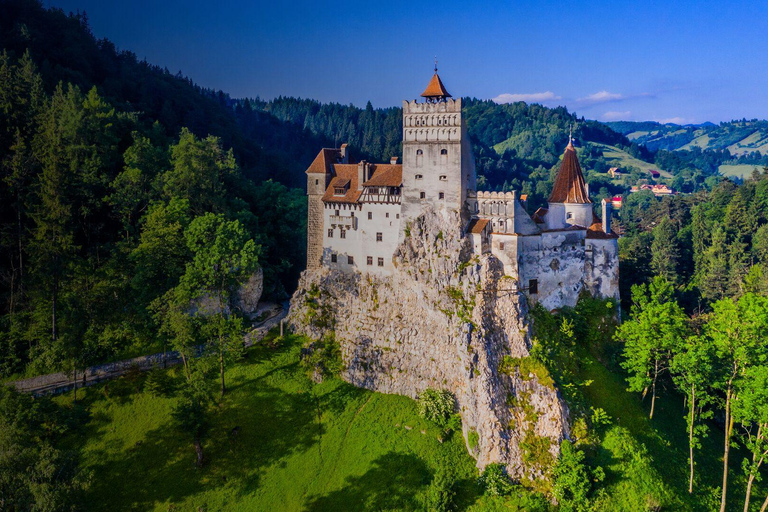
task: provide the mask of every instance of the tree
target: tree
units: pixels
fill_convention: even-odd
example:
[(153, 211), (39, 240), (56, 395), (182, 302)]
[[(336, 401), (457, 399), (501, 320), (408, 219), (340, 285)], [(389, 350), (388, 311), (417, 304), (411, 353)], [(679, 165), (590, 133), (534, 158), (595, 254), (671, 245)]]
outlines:
[(689, 446), (689, 493), (693, 493), (694, 471), (694, 449), (701, 447), (700, 439), (706, 432), (706, 425), (696, 425), (697, 418), (702, 419), (711, 415), (711, 411), (704, 410), (714, 399), (708, 391), (713, 372), (713, 348), (706, 337), (691, 336), (686, 338), (681, 338), (678, 344), (673, 348), (674, 354), (670, 368), (673, 381), (677, 387), (686, 397), (686, 402), (688, 406), (687, 423)]
[(725, 512), (727, 489), (729, 455), (734, 424), (733, 405), (737, 398), (740, 382), (748, 368), (758, 363), (765, 363), (767, 355), (764, 340), (768, 332), (768, 298), (762, 297), (747, 293), (736, 301), (729, 299), (723, 299), (713, 304), (713, 312), (704, 327), (704, 335), (708, 337), (714, 347), (717, 369), (714, 380), (714, 387), (724, 394), (725, 425), (724, 446), (723, 478), (721, 500), (721, 512)]
[(658, 226), (653, 229), (653, 241), (651, 247), (651, 266), (655, 274), (662, 277), (672, 284), (679, 283), (678, 264), (680, 257), (680, 249), (678, 245), (677, 234), (675, 227), (669, 218), (665, 217)]
[(203, 442), (210, 428), (210, 423), (208, 417), (208, 410), (212, 401), (212, 394), (204, 375), (206, 370), (204, 362), (196, 365), (194, 369), (188, 373), (185, 386), (182, 391), (182, 395), (172, 412), (172, 417), (181, 431), (191, 435), (196, 456), (195, 463), (198, 468), (202, 467), (205, 461), (204, 457)]
[(181, 279), (180, 288), (190, 300), (201, 300), (209, 293), (215, 301), (208, 311), (200, 311), (204, 322), (211, 326), (206, 331), (217, 352), (220, 372), (221, 396), (225, 393), (225, 367), (237, 350), (238, 345), (242, 346), (242, 322), (234, 317), (232, 300), (232, 295), (243, 282), (251, 276), (257, 267), (259, 248), (238, 220), (229, 221), (221, 214), (208, 213), (192, 221), (185, 233), (187, 245), (193, 256)]
[(742, 425), (742, 438), (751, 455), (751, 460), (744, 459), (744, 469), (748, 479), (747, 484), (744, 507), (744, 512), (749, 512), (749, 505), (754, 481), (758, 478), (761, 467), (768, 456), (768, 367), (764, 364), (746, 369), (739, 391), (739, 400), (734, 402), (733, 413), (734, 420)]
[(617, 339), (624, 342), (624, 360), (621, 365), (629, 372), (628, 382), (630, 391), (642, 391), (644, 397), (650, 387), (652, 395), (650, 418), (654, 416), (657, 378), (668, 369), (671, 351), (687, 334), (686, 316), (674, 298), (672, 285), (662, 277), (657, 277), (648, 285), (637, 285), (632, 288), (633, 304), (631, 310), (631, 318), (618, 328), (615, 335)]

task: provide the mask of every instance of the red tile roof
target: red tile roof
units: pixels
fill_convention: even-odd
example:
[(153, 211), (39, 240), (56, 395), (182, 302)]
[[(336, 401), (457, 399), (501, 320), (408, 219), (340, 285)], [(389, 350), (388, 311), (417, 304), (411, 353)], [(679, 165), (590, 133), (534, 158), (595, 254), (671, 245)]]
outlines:
[(481, 234), (488, 225), (490, 221), (487, 219), (472, 219), (469, 224), (467, 230), (468, 233)]
[(551, 203), (576, 203), (583, 204), (591, 202), (586, 191), (586, 187), (585, 182), (575, 149), (571, 141), (565, 149), (561, 166), (554, 183), (552, 192), (548, 200)]
[(602, 221), (593, 213), (593, 221), (591, 225), (587, 228), (586, 238), (591, 239), (614, 239), (619, 237), (613, 231), (606, 233), (603, 229)]
[(339, 149), (329, 148), (322, 148), (312, 163), (306, 171), (307, 174), (315, 174), (313, 173), (324, 174), (331, 173), (331, 166), (341, 158), (341, 152)]
[(402, 164), (373, 164), (372, 176), (369, 180), (363, 183), (363, 186), (394, 187), (402, 186)]
[(447, 91), (437, 73), (435, 72), (426, 89), (421, 95), (422, 97), (431, 98), (447, 98), (452, 97)]
[[(322, 200), (325, 202), (338, 203), (355, 203), (358, 201), (362, 191), (358, 189), (358, 164), (336, 164), (332, 167), (336, 174), (331, 180)], [(349, 187), (344, 196), (334, 196), (334, 191), (335, 187), (343, 187), (348, 185)]]

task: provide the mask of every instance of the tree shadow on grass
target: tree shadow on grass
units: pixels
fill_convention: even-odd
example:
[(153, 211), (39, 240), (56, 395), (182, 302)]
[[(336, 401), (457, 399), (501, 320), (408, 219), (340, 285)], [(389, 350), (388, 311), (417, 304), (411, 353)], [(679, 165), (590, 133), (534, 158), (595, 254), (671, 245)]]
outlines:
[(100, 453), (90, 454), (89, 459), (101, 461), (92, 467), (94, 475), (90, 491), (88, 509), (148, 509), (159, 503), (176, 503), (211, 488), (228, 487), (237, 495), (249, 494), (257, 489), (263, 471), (296, 451), (306, 450), (317, 442), (320, 425), (313, 425), (313, 411), (302, 394), (292, 393), (261, 383), (257, 386), (244, 385), (240, 392), (227, 395), (222, 409), (211, 411), (213, 425), (210, 435), (203, 444), (207, 463), (201, 470), (194, 467), (194, 451), (190, 437), (168, 422), (146, 433), (143, 439), (133, 446), (119, 450), (107, 448)]
[(373, 467), (361, 476), (352, 476), (347, 478), (343, 488), (324, 495), (309, 496), (305, 505), (305, 512), (338, 511), (414, 510), (420, 507), (416, 497), (430, 482), (432, 475), (425, 462), (415, 455), (394, 452), (390, 452), (373, 461)]

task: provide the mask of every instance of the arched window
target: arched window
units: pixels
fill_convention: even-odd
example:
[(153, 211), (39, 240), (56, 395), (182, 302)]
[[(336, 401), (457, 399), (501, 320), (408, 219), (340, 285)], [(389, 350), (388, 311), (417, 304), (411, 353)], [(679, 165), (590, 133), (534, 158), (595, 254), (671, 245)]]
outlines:
[(440, 154), (443, 155), (447, 155), (447, 149), (441, 149), (441, 150)]
[(423, 151), (420, 149), (418, 149), (416, 153), (418, 155), (423, 155)]

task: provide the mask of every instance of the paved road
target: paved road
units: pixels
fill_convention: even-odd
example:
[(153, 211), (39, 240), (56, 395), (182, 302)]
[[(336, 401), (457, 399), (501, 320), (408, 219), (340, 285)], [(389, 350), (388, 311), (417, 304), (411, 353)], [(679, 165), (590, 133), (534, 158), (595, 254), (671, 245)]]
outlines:
[[(61, 393), (74, 389), (75, 385), (79, 388), (92, 385), (118, 377), (135, 368), (145, 371), (158, 367), (166, 367), (179, 364), (183, 361), (177, 351), (165, 352), (89, 367), (85, 372), (74, 375), (61, 372), (8, 382), (5, 384), (14, 386), (18, 391), (30, 393), (36, 396), (40, 395)], [(274, 327), (278, 325), (287, 316), (288, 308), (286, 303), (266, 309), (271, 315), (252, 329), (245, 337), (245, 346), (249, 347), (260, 340)]]

